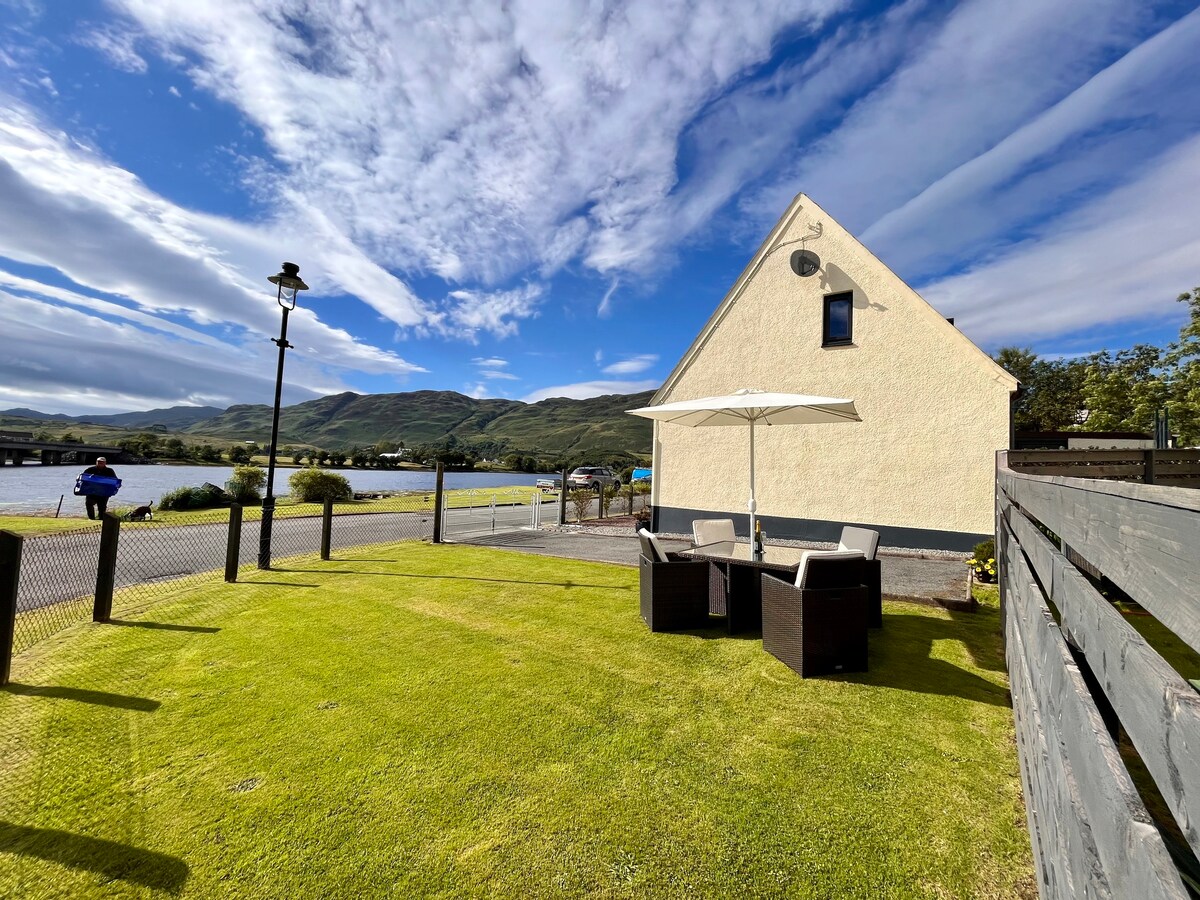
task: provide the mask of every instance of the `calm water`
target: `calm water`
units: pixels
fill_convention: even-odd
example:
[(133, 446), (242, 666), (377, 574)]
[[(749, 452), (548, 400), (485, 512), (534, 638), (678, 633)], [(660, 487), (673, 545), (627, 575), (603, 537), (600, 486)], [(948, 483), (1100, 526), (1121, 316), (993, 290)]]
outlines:
[[(54, 510), (63, 494), (62, 515), (73, 515), (83, 510), (85, 500), (72, 494), (76, 477), (83, 467), (63, 466), (44, 466), (27, 463), (19, 467), (10, 465), (0, 466), (0, 514)], [(113, 466), (123, 483), (121, 490), (113, 502), (119, 505), (141, 504), (159, 499), (164, 493), (182, 486), (198, 486), (206, 482), (223, 486), (232, 473), (232, 467), (169, 466), (143, 465), (139, 466)], [(429, 472), (339, 469), (356, 491), (434, 490), (436, 474)], [(446, 473), (444, 479), (446, 488), (469, 488), (482, 489), (515, 485), (533, 486), (539, 475), (514, 473)], [(281, 495), (287, 492), (287, 479), (296, 469), (282, 468), (276, 471), (275, 491)]]

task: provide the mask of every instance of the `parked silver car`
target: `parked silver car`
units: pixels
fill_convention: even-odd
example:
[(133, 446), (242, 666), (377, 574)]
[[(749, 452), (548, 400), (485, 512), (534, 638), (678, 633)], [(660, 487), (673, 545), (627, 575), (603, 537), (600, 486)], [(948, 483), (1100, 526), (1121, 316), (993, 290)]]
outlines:
[(599, 492), (603, 488), (611, 485), (620, 486), (621, 482), (619, 476), (607, 467), (577, 467), (568, 477), (568, 489), (589, 489)]

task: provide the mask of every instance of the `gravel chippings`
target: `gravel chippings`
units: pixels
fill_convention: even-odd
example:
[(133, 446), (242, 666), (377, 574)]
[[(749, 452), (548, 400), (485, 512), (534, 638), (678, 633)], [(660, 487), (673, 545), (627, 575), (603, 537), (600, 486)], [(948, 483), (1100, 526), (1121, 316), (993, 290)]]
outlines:
[[(585, 524), (572, 524), (557, 526), (544, 526), (544, 530), (553, 532), (580, 533), (619, 537), (635, 537), (631, 524)], [(973, 554), (957, 551), (891, 547), (880, 546), (879, 551), (882, 555), (900, 556), (931, 559), (967, 560)], [(770, 544), (807, 549), (837, 549), (837, 544), (833, 542), (817, 542), (770, 538)], [(692, 542), (692, 535), (666, 532), (660, 532), (655, 535), (662, 539)]]

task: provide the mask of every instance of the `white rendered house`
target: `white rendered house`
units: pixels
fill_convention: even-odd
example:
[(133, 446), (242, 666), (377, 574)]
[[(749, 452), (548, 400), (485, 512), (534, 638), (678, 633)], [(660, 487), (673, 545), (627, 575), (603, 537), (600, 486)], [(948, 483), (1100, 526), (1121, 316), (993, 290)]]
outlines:
[[(879, 530), (883, 546), (967, 550), (993, 534), (995, 452), (1011, 445), (1011, 399), (1019, 384), (810, 199), (800, 193), (781, 218), (649, 405), (726, 394), (744, 388), (853, 399), (863, 422), (851, 424), (765, 427), (755, 431), (757, 515), (769, 536), (836, 541), (843, 524), (855, 524)], [(741, 534), (748, 529), (748, 434), (740, 428), (695, 428), (654, 423), (654, 529), (690, 534), (692, 519), (732, 516)]]

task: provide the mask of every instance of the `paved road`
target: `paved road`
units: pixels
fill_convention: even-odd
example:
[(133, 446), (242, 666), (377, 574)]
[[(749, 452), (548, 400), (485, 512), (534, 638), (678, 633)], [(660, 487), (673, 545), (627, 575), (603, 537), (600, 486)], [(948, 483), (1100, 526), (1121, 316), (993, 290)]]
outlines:
[[(224, 569), (229, 527), (224, 523), (178, 526), (122, 523), (114, 584), (118, 588), (169, 580), (198, 573)], [(29, 610), (94, 594), (99, 544), (99, 527), (88, 530), (27, 538), (24, 543), (18, 597), (18, 610)], [(432, 513), (335, 514), (331, 539), (332, 549), (432, 536)], [(272, 557), (277, 558), (320, 551), (320, 517), (276, 518), (272, 532)], [(248, 521), (243, 524), (238, 556), (242, 565), (257, 561), (260, 522)]]

